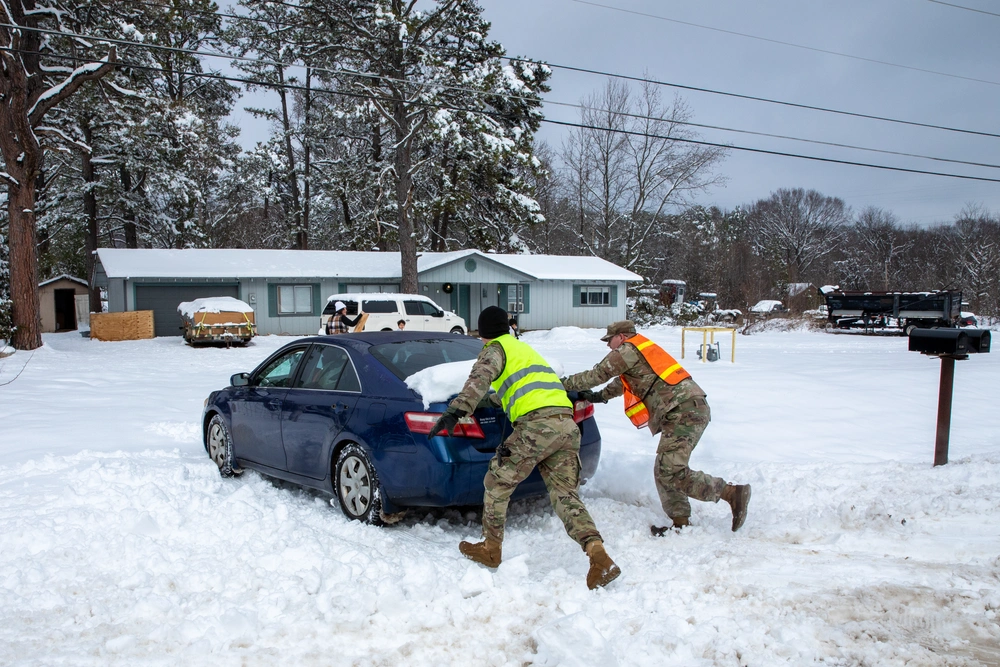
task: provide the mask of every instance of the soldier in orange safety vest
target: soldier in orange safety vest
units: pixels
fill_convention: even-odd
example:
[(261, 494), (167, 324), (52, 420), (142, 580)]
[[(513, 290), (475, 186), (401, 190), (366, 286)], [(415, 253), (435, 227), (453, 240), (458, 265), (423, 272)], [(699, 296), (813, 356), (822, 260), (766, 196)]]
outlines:
[[(705, 393), (678, 362), (662, 348), (636, 332), (633, 322), (625, 320), (611, 324), (602, 339), (612, 351), (592, 369), (562, 379), (567, 391), (578, 391), (580, 399), (606, 403), (610, 398), (625, 395), (625, 414), (637, 428), (648, 427), (654, 435), (660, 434), (654, 469), (654, 477), (663, 510), (672, 520), (675, 530), (689, 525), (691, 510), (689, 498), (711, 502), (726, 501), (732, 508), (732, 531), (738, 530), (744, 524), (751, 492), (750, 485), (733, 485), (720, 478), (689, 469), (690, 457), (712, 417)], [(650, 531), (657, 536), (663, 536), (670, 527), (653, 525)], [(600, 391), (594, 392), (588, 389), (613, 380)]]

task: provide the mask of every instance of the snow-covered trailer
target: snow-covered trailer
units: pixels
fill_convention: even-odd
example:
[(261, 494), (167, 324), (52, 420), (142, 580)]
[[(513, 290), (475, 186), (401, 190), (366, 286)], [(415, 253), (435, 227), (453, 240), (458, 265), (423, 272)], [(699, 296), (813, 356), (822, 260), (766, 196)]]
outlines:
[(877, 292), (829, 290), (823, 292), (826, 299), (829, 323), (838, 328), (898, 328), (908, 334), (915, 328), (944, 327), (957, 327), (961, 311), (962, 295), (960, 291), (910, 292)]
[(197, 299), (179, 304), (178, 311), (183, 321), (184, 339), (191, 344), (206, 343), (247, 344), (256, 333), (255, 315), (253, 310), (246, 302), (230, 297), (211, 297)]

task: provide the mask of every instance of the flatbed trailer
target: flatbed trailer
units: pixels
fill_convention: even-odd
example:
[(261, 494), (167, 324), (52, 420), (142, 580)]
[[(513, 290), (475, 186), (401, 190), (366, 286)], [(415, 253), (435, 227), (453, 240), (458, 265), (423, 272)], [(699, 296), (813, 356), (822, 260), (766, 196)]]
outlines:
[(907, 334), (915, 328), (946, 327), (957, 327), (961, 311), (962, 295), (960, 291), (906, 292), (882, 292), (834, 290), (824, 292), (828, 311), (828, 319), (831, 326), (842, 329), (862, 328), (866, 330), (883, 329), (897, 329)]

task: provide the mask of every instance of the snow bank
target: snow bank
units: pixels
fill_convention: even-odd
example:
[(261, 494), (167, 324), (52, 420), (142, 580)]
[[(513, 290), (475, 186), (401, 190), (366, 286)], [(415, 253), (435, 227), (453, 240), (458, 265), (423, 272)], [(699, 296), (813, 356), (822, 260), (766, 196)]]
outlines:
[[(237, 371), (248, 371), (291, 338), (265, 335), (244, 348), (189, 349), (179, 337), (100, 344), (73, 333), (43, 335), (44, 347), (0, 360), (0, 385), (18, 376), (0, 392), (0, 665), (252, 665), (582, 665), (974, 665), (1000, 662), (1000, 410), (1000, 355), (982, 355), (956, 365), (950, 464), (932, 468), (939, 363), (906, 351), (906, 338), (786, 332), (737, 337), (736, 364), (728, 363), (730, 340), (722, 339), (723, 362), (681, 360), (708, 394), (713, 420), (692, 458), (692, 467), (754, 487), (747, 524), (734, 535), (726, 505), (693, 502), (693, 527), (663, 538), (651, 538), (648, 526), (665, 523), (651, 475), (657, 440), (630, 425), (619, 400), (595, 407), (603, 438), (602, 465), (581, 493), (623, 575), (603, 591), (586, 590), (587, 558), (563, 531), (546, 498), (511, 503), (502, 566), (490, 571), (460, 557), (457, 543), (480, 536), (479, 516), (465, 509), (415, 511), (385, 530), (347, 521), (327, 497), (248, 472), (240, 479), (222, 480), (200, 442), (202, 400)], [(590, 368), (608, 352), (598, 328), (527, 333), (523, 338), (572, 373)], [(680, 359), (679, 327), (641, 330)]]

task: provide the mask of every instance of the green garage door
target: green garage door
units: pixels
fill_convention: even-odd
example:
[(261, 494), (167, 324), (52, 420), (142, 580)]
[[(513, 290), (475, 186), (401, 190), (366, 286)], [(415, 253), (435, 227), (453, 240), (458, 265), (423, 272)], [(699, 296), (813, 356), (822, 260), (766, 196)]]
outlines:
[(193, 300), (198, 298), (228, 296), (239, 298), (239, 284), (217, 284), (215, 285), (139, 285), (135, 286), (136, 310), (154, 310), (154, 332), (156, 336), (182, 336), (182, 321), (176, 309), (180, 303)]

